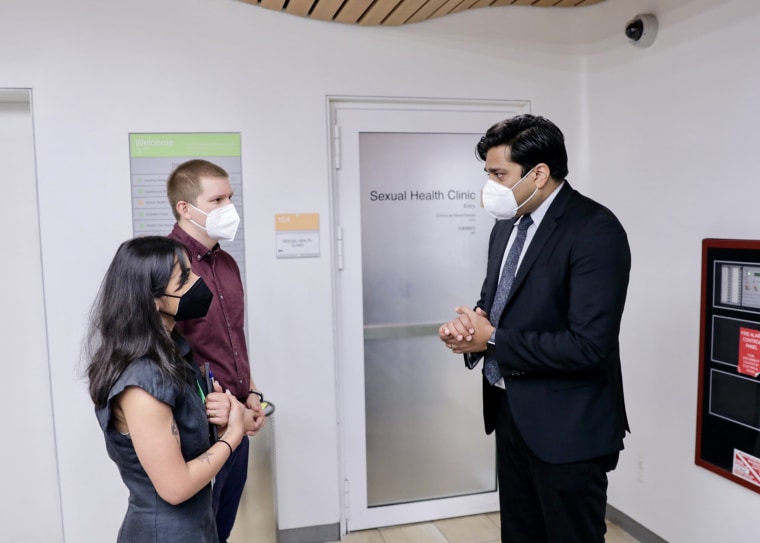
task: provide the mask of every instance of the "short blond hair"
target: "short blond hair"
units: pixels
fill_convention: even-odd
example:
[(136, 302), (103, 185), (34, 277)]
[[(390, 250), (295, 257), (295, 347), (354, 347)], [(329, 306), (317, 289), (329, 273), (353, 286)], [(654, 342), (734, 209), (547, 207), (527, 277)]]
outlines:
[(185, 201), (194, 205), (197, 203), (197, 199), (201, 192), (201, 188), (200, 177), (224, 178), (228, 180), (229, 176), (224, 169), (217, 165), (202, 159), (193, 159), (180, 164), (170, 175), (167, 182), (167, 196), (172, 209), (175, 219), (179, 220), (180, 216), (176, 208), (178, 202)]

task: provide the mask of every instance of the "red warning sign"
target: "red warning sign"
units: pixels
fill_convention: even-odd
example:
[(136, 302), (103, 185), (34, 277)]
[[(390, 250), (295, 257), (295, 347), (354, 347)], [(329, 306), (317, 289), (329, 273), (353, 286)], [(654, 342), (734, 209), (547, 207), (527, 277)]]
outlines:
[(733, 468), (732, 473), (737, 476), (757, 486), (760, 486), (760, 459), (745, 453), (734, 448)]
[(743, 374), (751, 376), (755, 379), (760, 373), (760, 331), (752, 329), (740, 327), (739, 344), (738, 371)]

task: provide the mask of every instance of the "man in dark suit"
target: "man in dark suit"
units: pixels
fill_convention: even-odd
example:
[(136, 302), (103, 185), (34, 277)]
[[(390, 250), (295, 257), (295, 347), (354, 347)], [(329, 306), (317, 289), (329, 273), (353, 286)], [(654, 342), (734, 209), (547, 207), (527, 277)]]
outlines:
[(476, 146), (489, 178), (482, 195), (485, 209), (498, 219), (491, 233), (486, 276), (476, 308), (458, 307), (458, 317), (440, 327), (439, 337), (453, 353), (463, 353), (470, 369), (483, 357), (483, 400), (486, 433), (496, 432), (502, 541), (533, 543), (600, 543), (604, 542), (607, 472), (615, 468), (628, 426), (624, 403), (618, 337), (629, 278), (630, 252), (626, 234), (616, 217), (606, 208), (575, 191), (566, 180), (567, 158), (562, 131), (547, 119), (531, 115), (521, 115), (493, 125)]

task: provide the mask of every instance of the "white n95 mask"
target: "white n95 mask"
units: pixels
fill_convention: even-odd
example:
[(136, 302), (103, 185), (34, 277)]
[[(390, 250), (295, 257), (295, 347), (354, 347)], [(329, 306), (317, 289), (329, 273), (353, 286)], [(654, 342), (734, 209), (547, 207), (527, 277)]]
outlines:
[(213, 239), (220, 241), (233, 241), (235, 237), (240, 221), (240, 218), (233, 203), (215, 209), (207, 213), (188, 203), (193, 208), (207, 216), (206, 226), (204, 227), (192, 220), (190, 222), (207, 231), (207, 234)]
[(506, 220), (513, 219), (521, 207), (531, 200), (538, 190), (537, 187), (532, 194), (523, 203), (518, 205), (513, 190), (534, 170), (532, 169), (510, 188), (505, 186), (489, 178), (486, 183), (482, 191), (482, 199), (484, 208), (490, 215), (499, 220)]

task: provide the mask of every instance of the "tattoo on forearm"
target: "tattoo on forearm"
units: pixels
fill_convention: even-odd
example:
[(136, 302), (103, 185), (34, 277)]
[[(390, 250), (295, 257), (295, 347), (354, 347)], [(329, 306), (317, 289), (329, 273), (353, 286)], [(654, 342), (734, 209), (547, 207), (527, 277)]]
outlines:
[(212, 463), (210, 461), (211, 454), (208, 452), (204, 452), (195, 459), (199, 461), (199, 462), (203, 462), (208, 464)]
[(177, 425), (175, 420), (173, 419), (172, 418), (171, 429), (172, 435), (174, 436), (176, 441), (179, 446), (180, 443), (180, 437)]

